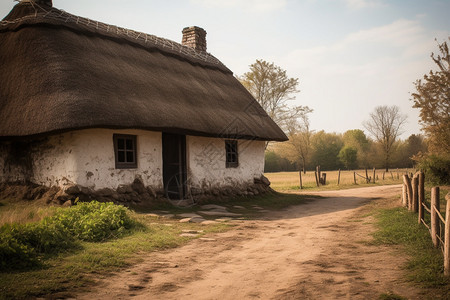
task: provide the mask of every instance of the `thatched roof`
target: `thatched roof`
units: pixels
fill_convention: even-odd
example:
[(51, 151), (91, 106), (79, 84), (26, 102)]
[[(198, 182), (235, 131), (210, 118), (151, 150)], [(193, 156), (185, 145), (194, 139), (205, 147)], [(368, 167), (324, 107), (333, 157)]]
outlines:
[(86, 128), (128, 128), (153, 130), (194, 135), (218, 137), (230, 137), (265, 140), (286, 140), (286, 136), (226, 67), (212, 55), (186, 47), (172, 41), (75, 16), (55, 8), (24, 2), (16, 5), (0, 24), (0, 138), (48, 134)]

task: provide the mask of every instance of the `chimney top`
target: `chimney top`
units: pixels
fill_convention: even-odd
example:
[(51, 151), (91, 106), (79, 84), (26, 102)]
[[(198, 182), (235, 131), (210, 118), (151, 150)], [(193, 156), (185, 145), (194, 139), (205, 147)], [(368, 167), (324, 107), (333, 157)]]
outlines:
[(194, 49), (199, 51), (203, 51), (205, 52), (207, 48), (206, 41), (206, 31), (203, 29), (199, 27), (195, 26), (190, 26), (192, 27), (187, 27), (182, 30), (183, 35), (182, 40), (182, 45), (193, 48)]
[(33, 2), (37, 3), (35, 4), (43, 5), (51, 7), (53, 6), (52, 4), (52, 0), (34, 0)]

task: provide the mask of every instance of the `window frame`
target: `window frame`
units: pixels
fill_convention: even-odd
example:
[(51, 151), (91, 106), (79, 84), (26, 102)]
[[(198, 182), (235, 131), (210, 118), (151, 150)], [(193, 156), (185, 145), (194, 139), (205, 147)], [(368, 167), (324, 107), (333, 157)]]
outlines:
[[(113, 140), (115, 160), (115, 168), (118, 169), (136, 169), (137, 167), (137, 136), (135, 135), (121, 134), (113, 134)], [(132, 152), (133, 154), (134, 161), (130, 162), (127, 162), (127, 155), (125, 155), (129, 152)], [(121, 152), (122, 151), (126, 154), (124, 155), (125, 161), (123, 162), (119, 161), (119, 152)], [(124, 139), (124, 149), (119, 149), (119, 139)], [(127, 149), (127, 140), (131, 140), (132, 142), (132, 149)]]
[[(225, 156), (226, 168), (237, 168), (239, 165), (239, 152), (238, 141), (236, 140), (225, 140)], [(228, 160), (230, 159), (234, 153), (235, 159), (235, 161)]]

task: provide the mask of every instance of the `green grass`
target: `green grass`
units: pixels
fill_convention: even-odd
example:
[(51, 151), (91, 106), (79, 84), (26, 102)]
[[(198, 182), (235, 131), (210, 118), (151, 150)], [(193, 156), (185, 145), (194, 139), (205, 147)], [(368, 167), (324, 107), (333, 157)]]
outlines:
[(170, 221), (160, 218), (141, 216), (137, 216), (140, 222), (146, 225), (127, 236), (101, 243), (82, 242), (80, 248), (70, 250), (45, 260), (42, 267), (27, 271), (0, 273), (0, 299), (20, 299), (32, 297), (37, 297), (54, 293), (63, 293), (62, 295), (70, 296), (70, 291), (91, 285), (94, 278), (125, 268), (142, 260), (142, 254), (152, 251), (180, 246), (193, 238), (179, 236), (183, 229), (196, 230), (203, 229), (203, 234), (227, 230), (231, 226), (226, 224), (202, 225), (190, 223), (179, 223), (174, 220)]
[[(220, 232), (230, 229), (232, 225), (225, 223), (206, 225), (191, 223), (181, 223), (174, 219), (148, 216), (143, 213), (131, 213), (132, 217), (144, 226), (138, 226), (122, 237), (98, 243), (82, 241), (75, 247), (66, 250), (55, 255), (42, 257), (40, 266), (24, 271), (12, 271), (0, 273), (0, 299), (20, 299), (46, 296), (71, 297), (74, 290), (88, 289), (98, 278), (124, 269), (143, 260), (143, 255), (152, 251), (171, 248), (181, 246), (193, 238), (180, 236), (181, 230), (204, 230), (199, 236), (212, 232)], [(245, 197), (224, 199), (220, 204), (228, 207), (231, 212), (243, 213), (243, 218), (258, 218), (262, 214), (252, 206), (256, 205), (264, 209), (281, 209), (294, 205), (305, 203), (312, 197), (308, 196), (291, 194), (282, 194), (274, 192), (256, 197)], [(19, 223), (26, 224), (31, 222), (22, 212), (26, 215), (34, 211), (30, 209), (24, 209), (27, 203), (10, 201), (1, 201), (0, 213), (17, 212)], [(33, 220), (38, 220), (54, 214), (54, 208), (35, 205), (35, 211), (45, 211), (39, 218), (33, 215)], [(167, 206), (161, 206), (160, 208), (175, 214), (190, 211), (194, 212), (200, 209), (199, 207), (184, 209)], [(244, 207), (244, 209), (233, 208), (234, 204)]]
[[(373, 244), (394, 245), (400, 245), (403, 253), (409, 258), (406, 267), (408, 274), (408, 279), (415, 283), (432, 290), (436, 295), (437, 299), (443, 295), (445, 297), (450, 294), (450, 278), (443, 276), (443, 256), (441, 250), (433, 248), (430, 235), (427, 229), (422, 225), (417, 223), (417, 214), (409, 212), (404, 208), (393, 208), (391, 209), (380, 209), (376, 217), (379, 230), (373, 234), (374, 239)], [(392, 298), (383, 298), (387, 300)]]
[[(141, 261), (142, 254), (157, 250), (180, 246), (193, 238), (187, 237), (181, 237), (180, 233), (185, 229), (203, 231), (200, 236), (210, 232), (218, 232), (226, 230), (230, 225), (221, 223), (209, 225), (203, 225), (191, 223), (180, 223), (176, 220), (169, 220), (162, 218), (149, 216), (128, 211), (138, 226), (134, 226), (124, 234), (116, 238), (100, 239), (81, 238), (67, 248), (58, 249), (49, 254), (45, 251), (38, 255), (38, 263), (26, 266), (21, 269), (8, 268), (0, 272), (0, 299), (21, 299), (55, 294), (64, 297), (69, 297), (72, 290), (91, 285), (94, 278), (119, 270)], [(36, 203), (32, 203), (25, 201), (2, 201), (0, 208), (1, 216), (5, 216), (10, 212), (17, 212), (13, 218), (8, 218), (4, 224), (13, 224), (14, 228), (31, 230), (35, 228), (41, 229), (42, 222), (51, 223), (49, 218), (54, 218), (71, 228), (67, 222), (80, 219), (84, 216), (76, 217), (66, 213), (75, 212), (78, 207), (57, 209)], [(96, 226), (102, 224), (95, 222), (87, 227), (85, 223), (76, 222), (91, 233), (96, 231)], [(90, 221), (98, 220), (102, 213), (100, 209), (95, 217), (88, 216)], [(32, 220), (26, 216), (33, 213), (33, 209), (24, 207), (28, 204), (35, 210)], [(8, 230), (10, 225), (5, 225), (4, 230)], [(37, 231), (37, 236), (41, 236), (41, 231)]]

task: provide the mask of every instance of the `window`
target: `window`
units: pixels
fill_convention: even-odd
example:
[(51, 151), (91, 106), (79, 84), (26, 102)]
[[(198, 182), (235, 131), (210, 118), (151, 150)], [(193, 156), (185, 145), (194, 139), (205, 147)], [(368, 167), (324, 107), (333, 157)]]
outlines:
[(238, 144), (236, 140), (227, 140), (225, 141), (226, 155), (226, 168), (234, 168), (238, 167)]
[(113, 136), (115, 157), (115, 169), (126, 169), (137, 168), (137, 162), (136, 139), (136, 135), (128, 135), (114, 134)]

